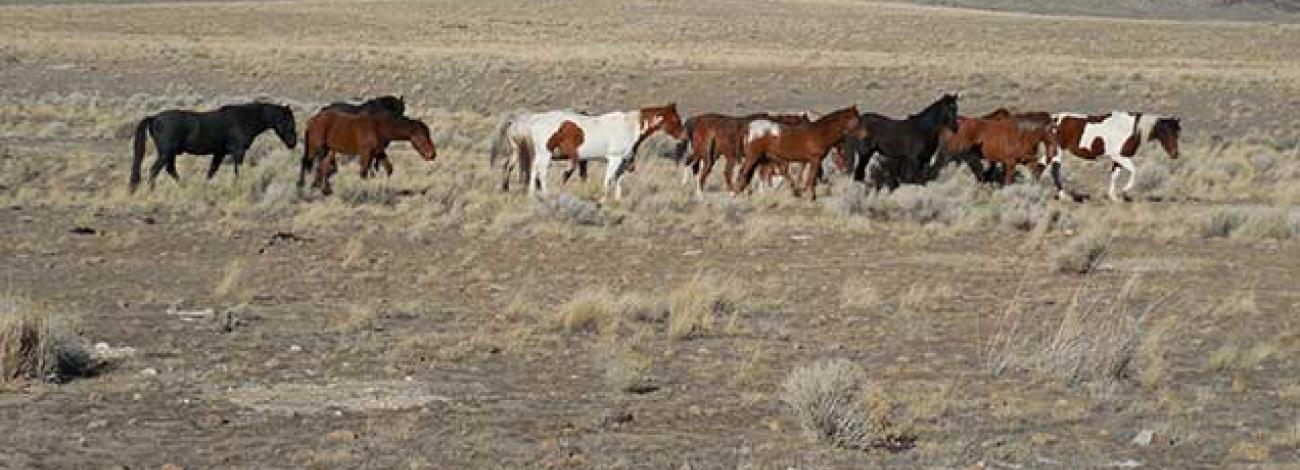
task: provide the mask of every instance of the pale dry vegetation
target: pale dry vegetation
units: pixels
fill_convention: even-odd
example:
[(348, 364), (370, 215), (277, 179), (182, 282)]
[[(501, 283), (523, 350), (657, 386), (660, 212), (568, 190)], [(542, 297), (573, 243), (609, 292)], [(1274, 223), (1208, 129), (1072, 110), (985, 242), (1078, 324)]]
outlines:
[(55, 314), (46, 308), (34, 304), (27, 300), (10, 295), (0, 296), (0, 380), (21, 379), (58, 382), (90, 374), (100, 365), (85, 343), (68, 329), (67, 319)]
[(1029, 310), (1018, 302), (1009, 306), (995, 326), (996, 331), (989, 339), (987, 349), (987, 365), (994, 375), (1015, 371), (1024, 371), (1039, 379), (1049, 379), (1072, 385), (1086, 384), (1104, 386), (1135, 380), (1154, 385), (1165, 375), (1168, 364), (1164, 357), (1168, 331), (1174, 324), (1160, 321), (1162, 301), (1139, 302), (1134, 296), (1139, 283), (1139, 277), (1130, 278), (1110, 299), (1089, 299), (1094, 293), (1082, 288), (1076, 290), (1060, 311), (1045, 314)]

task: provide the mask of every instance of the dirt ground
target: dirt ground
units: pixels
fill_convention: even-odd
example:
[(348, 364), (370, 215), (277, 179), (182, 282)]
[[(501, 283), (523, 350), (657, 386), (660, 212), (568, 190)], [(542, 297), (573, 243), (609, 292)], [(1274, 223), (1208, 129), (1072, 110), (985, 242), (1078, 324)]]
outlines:
[[(1269, 23), (1052, 17), (849, 0), (480, 2), (202, 2), (0, 6), (0, 291), (58, 313), (72, 332), (106, 358), (99, 373), (58, 384), (19, 380), (0, 386), (0, 468), (527, 468), (1289, 468), (1300, 465), (1300, 244), (1300, 130), (1300, 26)], [(1140, 110), (1182, 116), (1184, 157), (1172, 161), (1153, 146), (1143, 150), (1137, 202), (1106, 203), (1102, 166), (1069, 160), (1069, 183), (1095, 196), (1083, 204), (1053, 201), (1044, 183), (984, 188), (955, 168), (934, 185), (874, 196), (837, 174), (816, 203), (793, 200), (785, 187), (731, 199), (714, 180), (702, 198), (678, 181), (679, 170), (653, 154), (671, 144), (659, 138), (627, 179), (627, 199), (599, 205), (599, 183), (573, 183), (542, 199), (497, 190), (501, 175), (486, 163), (490, 132), (504, 114), (521, 108), (605, 111), (676, 101), (686, 113), (859, 108), (903, 116), (951, 90), (961, 90), (963, 114), (982, 114), (999, 106), (1064, 111)], [(397, 143), (393, 179), (362, 183), (350, 165), (335, 178), (339, 195), (327, 198), (294, 189), (297, 154), (264, 135), (238, 182), (225, 168), (213, 182), (201, 179), (207, 157), (182, 159), (182, 185), (164, 178), (153, 191), (125, 192), (131, 131), (142, 116), (169, 107), (206, 108), (257, 97), (290, 103), (301, 124), (323, 102), (383, 93), (405, 94), (410, 112), (431, 124), (442, 156), (428, 164)], [(790, 411), (787, 377), (798, 368), (827, 359), (847, 359), (864, 371), (851, 395), (878, 434), (911, 443), (903, 448), (845, 449), (812, 440)], [(1105, 253), (1087, 275), (1064, 271), (1062, 259), (1097, 238)], [(1121, 357), (1119, 373), (1092, 375), (1091, 357)]]

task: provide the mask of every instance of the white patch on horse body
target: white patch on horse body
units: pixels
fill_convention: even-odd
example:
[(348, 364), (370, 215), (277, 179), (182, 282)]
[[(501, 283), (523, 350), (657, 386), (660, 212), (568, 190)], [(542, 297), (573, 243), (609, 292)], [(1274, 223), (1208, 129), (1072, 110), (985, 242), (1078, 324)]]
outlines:
[(526, 114), (519, 116), (509, 130), (512, 141), (532, 147), (533, 158), (529, 188), (531, 193), (539, 184), (541, 193), (547, 192), (547, 172), (552, 156), (549, 150), (545, 148), (550, 136), (554, 135), (565, 121), (571, 121), (583, 131), (583, 141), (578, 150), (578, 159), (583, 160), (605, 160), (609, 163), (604, 181), (606, 190), (613, 189), (616, 200), (621, 194), (621, 176), (628, 160), (632, 159), (631, 150), (642, 131), (640, 111), (613, 112), (595, 116), (589, 116), (565, 110)]
[(746, 141), (752, 142), (761, 137), (768, 135), (775, 137), (779, 137), (781, 133), (781, 127), (778, 123), (764, 119), (757, 119), (749, 123)]

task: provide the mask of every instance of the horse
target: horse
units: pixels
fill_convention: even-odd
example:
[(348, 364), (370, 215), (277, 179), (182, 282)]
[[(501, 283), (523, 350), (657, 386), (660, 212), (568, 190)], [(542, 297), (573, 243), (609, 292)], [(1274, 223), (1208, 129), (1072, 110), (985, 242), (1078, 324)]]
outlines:
[(881, 157), (873, 172), (877, 191), (887, 184), (892, 191), (901, 183), (924, 184), (935, 177), (937, 172), (929, 160), (938, 148), (941, 132), (957, 132), (958, 95), (954, 94), (945, 94), (920, 112), (898, 121), (876, 113), (866, 113), (861, 116), (858, 135), (863, 135), (862, 139), (850, 139), (846, 142), (858, 159), (854, 168), (854, 181), (865, 182), (866, 170), (874, 155), (878, 152)]
[(224, 106), (214, 111), (200, 112), (181, 110), (168, 110), (143, 118), (136, 127), (133, 142), (133, 157), (129, 182), (130, 191), (135, 192), (141, 178), (141, 165), (146, 151), (145, 146), (148, 137), (152, 137), (158, 154), (150, 170), (149, 183), (152, 189), (158, 173), (164, 169), (179, 183), (179, 176), (175, 166), (175, 159), (178, 154), (212, 155), (207, 179), (214, 177), (225, 157), (230, 154), (234, 163), (233, 171), (236, 178), (247, 151), (258, 135), (271, 128), (286, 147), (292, 149), (296, 147), (297, 137), (292, 110), (286, 106), (268, 103), (250, 103)]
[[(1120, 111), (1114, 111), (1108, 114), (1090, 115), (1071, 113), (1057, 113), (1052, 116), (1057, 132), (1057, 139), (1061, 147), (1078, 157), (1089, 160), (1104, 156), (1111, 159), (1109, 195), (1111, 200), (1121, 200), (1116, 193), (1116, 185), (1121, 169), (1128, 171), (1129, 177), (1122, 191), (1123, 200), (1129, 200), (1128, 193), (1135, 183), (1137, 170), (1133, 160), (1144, 141), (1157, 141), (1171, 159), (1177, 159), (1180, 155), (1178, 142), (1181, 131), (1181, 122), (1177, 117)], [(1053, 165), (1060, 165), (1060, 154), (1052, 160)]]
[[(317, 112), (329, 110), (352, 114), (377, 116), (400, 117), (405, 116), (405, 106), (404, 97), (400, 96), (384, 95), (357, 104), (345, 102), (334, 102), (321, 108)], [(372, 170), (377, 171), (381, 164), (387, 166), (391, 165), (385, 160), (375, 159)]]
[[(757, 119), (748, 123), (744, 146), (744, 162), (740, 171), (740, 185), (732, 191), (733, 198), (747, 188), (758, 163), (766, 159), (781, 163), (802, 162), (810, 165), (803, 175), (804, 184), (791, 184), (793, 194), (799, 198), (801, 188), (808, 191), (810, 201), (815, 201), (817, 177), (824, 159), (833, 146), (860, 129), (860, 118), (856, 105), (830, 113), (808, 124), (787, 125), (766, 119)], [(839, 153), (836, 162), (841, 170), (847, 172), (849, 168), (846, 153)], [(863, 135), (852, 135), (860, 140)]]
[(323, 111), (336, 111), (351, 114), (371, 115), (395, 117), (405, 116), (405, 102), (402, 96), (383, 95), (357, 104), (345, 102), (334, 102), (321, 108), (318, 112)]
[[(505, 119), (496, 132), (490, 154), (490, 165), (494, 167), (498, 159), (514, 151), (529, 175), (529, 193), (539, 192), (544, 194), (547, 190), (546, 174), (551, 160), (565, 158), (573, 159), (570, 173), (586, 160), (603, 159), (608, 162), (604, 183), (606, 195), (612, 190), (615, 200), (621, 199), (621, 177), (628, 171), (639, 145), (652, 134), (661, 131), (678, 140), (683, 139), (684, 129), (674, 102), (665, 106), (641, 108), (637, 110), (590, 116), (566, 110), (537, 113), (518, 113)], [(507, 189), (512, 166), (508, 158), (503, 167), (503, 189)]]
[[(680, 141), (675, 150), (675, 159), (683, 164), (684, 178), (689, 179), (693, 174), (698, 175), (697, 194), (702, 193), (707, 179), (715, 164), (718, 156), (724, 157), (726, 161), (723, 173), (724, 181), (728, 191), (734, 191), (733, 175), (735, 166), (741, 161), (745, 136), (748, 131), (748, 124), (757, 119), (764, 119), (787, 125), (807, 124), (811, 122), (806, 114), (778, 114), (758, 113), (740, 117), (711, 113), (692, 117), (686, 121), (685, 128), (686, 138)], [(762, 176), (770, 182), (774, 169), (764, 163)], [(788, 168), (778, 168), (777, 170), (788, 177)]]
[[(941, 149), (941, 159), (960, 154), (978, 180), (987, 180), (977, 160), (982, 159), (994, 164), (1000, 164), (1003, 172), (1001, 180), (1004, 185), (1014, 183), (1016, 166), (1022, 164), (1030, 165), (1036, 180), (1044, 169), (1044, 159), (1037, 158), (1040, 147), (1045, 149), (1046, 160), (1054, 160), (1058, 151), (1055, 136), (1055, 127), (1046, 113), (1031, 113), (1013, 114), (1004, 108), (979, 118), (958, 116), (958, 130), (947, 137)], [(1053, 177), (1059, 196), (1066, 194), (1060, 183), (1059, 173), (1054, 166)]]
[(354, 115), (336, 111), (321, 111), (308, 121), (298, 183), (299, 189), (304, 185), (306, 172), (318, 161), (313, 188), (321, 188), (322, 194), (329, 195), (333, 192), (328, 178), (334, 173), (333, 166), (336, 152), (359, 155), (361, 165), (360, 176), (364, 179), (369, 178), (372, 168), (372, 161), (381, 160), (390, 177), (393, 170), (386, 153), (387, 146), (393, 141), (408, 140), (425, 161), (435, 160), (437, 153), (427, 125), (419, 120), (401, 117)]

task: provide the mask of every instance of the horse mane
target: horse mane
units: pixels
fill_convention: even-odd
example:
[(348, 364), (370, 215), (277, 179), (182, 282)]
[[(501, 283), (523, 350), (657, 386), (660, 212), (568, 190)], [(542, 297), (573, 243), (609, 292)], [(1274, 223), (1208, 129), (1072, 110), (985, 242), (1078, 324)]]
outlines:
[(938, 126), (938, 118), (937, 114), (941, 108), (949, 102), (956, 100), (956, 96), (950, 94), (946, 94), (937, 100), (929, 105), (920, 112), (909, 116), (908, 120), (917, 122), (919, 126), (924, 129), (931, 130)]

